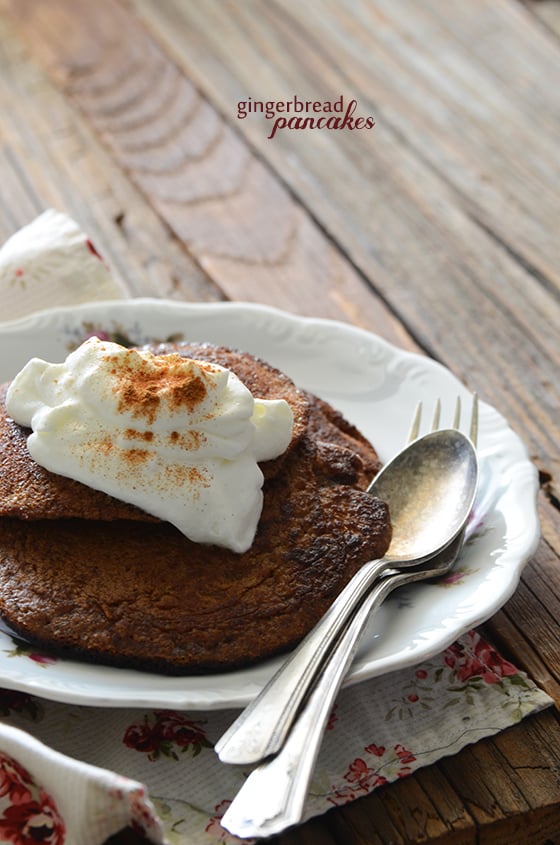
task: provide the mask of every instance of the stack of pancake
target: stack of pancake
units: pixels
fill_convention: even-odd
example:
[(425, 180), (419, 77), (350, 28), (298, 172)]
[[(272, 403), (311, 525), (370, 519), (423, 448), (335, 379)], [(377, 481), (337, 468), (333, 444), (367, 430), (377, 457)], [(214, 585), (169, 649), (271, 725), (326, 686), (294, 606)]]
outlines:
[(261, 465), (265, 477), (263, 510), (252, 549), (241, 555), (216, 546), (192, 543), (173, 527), (134, 507), (70, 479), (46, 471), (31, 459), (25, 442), (30, 431), (16, 424), (5, 412), (6, 385), (0, 389), (0, 615), (17, 635), (51, 651), (85, 660), (171, 674), (190, 674), (239, 668), (294, 646), (314, 625), (361, 564), (386, 552), (390, 539), (390, 521), (386, 505), (363, 491), (380, 466), (374, 447), (327, 403), (297, 388), (286, 375), (250, 355), (208, 344), (159, 344), (148, 349), (156, 354), (174, 353), (223, 365), (236, 373), (257, 398), (288, 400), (295, 416), (291, 444), (279, 458)]

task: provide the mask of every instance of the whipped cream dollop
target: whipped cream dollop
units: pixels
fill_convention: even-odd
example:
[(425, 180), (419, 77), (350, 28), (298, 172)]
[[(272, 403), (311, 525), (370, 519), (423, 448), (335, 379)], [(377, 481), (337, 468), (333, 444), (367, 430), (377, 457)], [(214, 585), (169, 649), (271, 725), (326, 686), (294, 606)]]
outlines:
[(71, 478), (134, 505), (170, 523), (195, 542), (218, 544), (239, 553), (249, 549), (255, 536), (263, 504), (263, 475), (257, 463), (275, 458), (287, 448), (292, 435), (293, 413), (287, 401), (256, 399), (235, 374), (221, 366), (172, 354), (158, 356), (143, 350), (134, 350), (91, 337), (61, 363), (51, 363), (33, 357), (10, 384), (6, 404), (8, 413), (19, 424), (33, 429), (26, 442), (32, 458), (47, 470)]

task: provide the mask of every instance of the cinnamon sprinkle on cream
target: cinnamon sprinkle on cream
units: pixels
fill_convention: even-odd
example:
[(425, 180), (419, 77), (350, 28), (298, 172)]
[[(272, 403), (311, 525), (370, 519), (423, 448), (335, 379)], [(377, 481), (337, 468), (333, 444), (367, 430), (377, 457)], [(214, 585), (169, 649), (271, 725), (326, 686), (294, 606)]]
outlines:
[(177, 411), (184, 409), (190, 414), (206, 399), (210, 390), (214, 388), (214, 384), (201, 376), (206, 369), (210, 374), (217, 371), (213, 365), (197, 361), (196, 372), (189, 364), (188, 360), (176, 354), (158, 358), (154, 356), (147, 360), (141, 357), (131, 349), (129, 355), (120, 361), (114, 356), (107, 356), (110, 362), (114, 361), (115, 366), (112, 370), (115, 380), (113, 391), (118, 397), (118, 409), (120, 413), (127, 411), (136, 417), (146, 418), (150, 424), (154, 422), (162, 403), (166, 403), (170, 411)]

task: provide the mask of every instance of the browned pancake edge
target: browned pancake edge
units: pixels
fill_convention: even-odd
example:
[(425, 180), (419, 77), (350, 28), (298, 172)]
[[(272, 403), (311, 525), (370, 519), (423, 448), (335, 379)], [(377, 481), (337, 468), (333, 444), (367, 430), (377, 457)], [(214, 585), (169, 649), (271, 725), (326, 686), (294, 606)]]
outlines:
[[(265, 479), (263, 512), (253, 547), (242, 556), (217, 547), (192, 543), (170, 525), (126, 518), (90, 519), (66, 515), (59, 519), (0, 518), (0, 613), (17, 634), (44, 648), (87, 660), (171, 674), (187, 674), (237, 669), (291, 648), (316, 623), (349, 579), (366, 560), (382, 556), (389, 544), (391, 530), (387, 506), (361, 490), (380, 465), (374, 448), (330, 406), (315, 397), (298, 391), (304, 409), (298, 419), (306, 420), (283, 459)], [(252, 357), (234, 352), (253, 375)], [(209, 355), (229, 356), (229, 351), (207, 347)], [(192, 357), (193, 347), (180, 347)], [(177, 352), (176, 344), (164, 348)]]

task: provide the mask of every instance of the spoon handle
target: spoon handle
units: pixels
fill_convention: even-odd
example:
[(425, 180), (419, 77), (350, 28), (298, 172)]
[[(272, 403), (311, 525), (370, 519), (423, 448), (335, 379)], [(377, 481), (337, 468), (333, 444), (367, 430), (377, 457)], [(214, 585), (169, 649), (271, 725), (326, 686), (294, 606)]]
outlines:
[(308, 691), (333, 646), (339, 638), (356, 607), (378, 578), (391, 564), (387, 558), (364, 563), (314, 628), (291, 654), (261, 692), (245, 709), (215, 745), (215, 749), (222, 762), (247, 765), (258, 762), (275, 753), (281, 748)]
[(222, 826), (239, 837), (272, 836), (301, 821), (308, 788), (322, 741), (326, 724), (331, 713), (335, 699), (355, 654), (362, 633), (368, 621), (390, 592), (403, 585), (440, 576), (449, 571), (457, 557), (463, 543), (463, 531), (449, 545), (429, 563), (412, 570), (393, 570), (377, 583), (357, 608), (337, 644), (330, 654), (316, 683), (281, 751), (272, 759), (264, 762), (249, 775), (221, 821)]
[(257, 836), (272, 836), (301, 821), (305, 799), (327, 722), (336, 696), (354, 656), (362, 631), (373, 612), (393, 589), (416, 578), (409, 573), (395, 573), (380, 580), (358, 608), (327, 661), (322, 673), (279, 754), (274, 758), (263, 763), (249, 775), (221, 821), (222, 826), (232, 833), (243, 838)]

